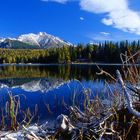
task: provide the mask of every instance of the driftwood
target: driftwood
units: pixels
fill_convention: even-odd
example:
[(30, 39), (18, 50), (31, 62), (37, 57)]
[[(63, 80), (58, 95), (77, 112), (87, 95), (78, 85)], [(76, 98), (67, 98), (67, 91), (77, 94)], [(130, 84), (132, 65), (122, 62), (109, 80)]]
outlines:
[(118, 81), (122, 87), (123, 91), (124, 89), (124, 94), (126, 101), (126, 107), (130, 112), (131, 113), (135, 116), (139, 118), (140, 118), (140, 112), (139, 112), (133, 108), (133, 103), (131, 98), (127, 90), (125, 83), (124, 83), (121, 75), (118, 69), (116, 73), (117, 73), (117, 75)]
[[(41, 126), (37, 126), (34, 128), (27, 128), (24, 126), (23, 125), (23, 130), (20, 131), (20, 137), (22, 134), (22, 138), (18, 138), (18, 134), (16, 137), (14, 133), (9, 134), (5, 137), (1, 137), (6, 139), (3, 140), (27, 140), (51, 140), (52, 136), (54, 139), (69, 140), (78, 140), (80, 137), (80, 135), (84, 137), (86, 138), (84, 139), (91, 138), (98, 139), (100, 140), (106, 136), (110, 137), (110, 136), (118, 139), (121, 140), (121, 139), (118, 134), (114, 129), (113, 131), (113, 127), (111, 127), (109, 128), (106, 123), (107, 119), (111, 116), (106, 117), (106, 119), (104, 118), (99, 121), (99, 120), (94, 122), (84, 123), (82, 126), (82, 123), (76, 124), (74, 124), (74, 122), (68, 118), (68, 116), (61, 114), (61, 115), (57, 117), (57, 119), (55, 123), (55, 127), (53, 132), (51, 133), (48, 128), (47, 123), (45, 127), (43, 125)], [(78, 114), (81, 115), (87, 115), (82, 112)], [(45, 131), (45, 136), (44, 134)]]
[(62, 114), (58, 116), (56, 122), (56, 130), (59, 132), (66, 132), (71, 133), (74, 128), (74, 127), (71, 123), (68, 117), (68, 116)]

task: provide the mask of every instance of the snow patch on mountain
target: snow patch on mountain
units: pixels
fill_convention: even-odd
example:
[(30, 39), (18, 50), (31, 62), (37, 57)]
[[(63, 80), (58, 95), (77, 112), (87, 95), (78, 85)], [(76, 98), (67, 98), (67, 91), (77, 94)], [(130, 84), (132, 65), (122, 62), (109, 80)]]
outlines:
[(37, 34), (29, 33), (31, 34), (25, 34), (18, 37), (18, 40), (22, 42), (29, 43), (33, 45), (36, 45), (43, 48), (52, 47), (50, 46), (56, 47), (60, 47), (64, 45), (72, 45), (71, 43), (64, 41), (59, 38), (52, 35), (48, 34), (44, 32), (41, 32)]
[(4, 41), (6, 39), (4, 38), (0, 38), (0, 43)]

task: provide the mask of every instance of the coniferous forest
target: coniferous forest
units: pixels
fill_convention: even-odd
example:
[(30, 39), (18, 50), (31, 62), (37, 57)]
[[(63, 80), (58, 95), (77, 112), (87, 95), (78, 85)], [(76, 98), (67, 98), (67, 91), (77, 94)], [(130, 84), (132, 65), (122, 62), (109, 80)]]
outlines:
[(7, 49), (1, 48), (0, 51), (0, 63), (4, 64), (5, 63), (65, 63), (78, 62), (76, 63), (83, 62), (90, 62), (109, 63), (119, 63), (121, 62), (120, 58), (120, 54), (123, 53), (125, 53), (127, 51), (131, 52), (131, 54), (133, 54), (140, 50), (140, 41), (136, 41), (130, 42), (126, 41), (116, 42), (107, 42), (96, 44), (90, 44), (82, 45), (84, 44), (79, 44), (76, 46), (64, 46), (59, 48), (41, 49)]

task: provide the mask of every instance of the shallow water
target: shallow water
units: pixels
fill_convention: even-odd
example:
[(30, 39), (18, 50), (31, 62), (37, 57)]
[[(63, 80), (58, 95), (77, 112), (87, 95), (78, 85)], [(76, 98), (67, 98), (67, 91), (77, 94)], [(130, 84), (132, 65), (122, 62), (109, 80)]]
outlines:
[[(9, 101), (9, 93), (16, 97), (16, 101), (20, 99), (20, 110), (17, 117), (20, 121), (22, 112), (30, 108), (31, 114), (36, 116), (35, 118), (40, 120), (47, 119), (52, 119), (56, 117), (61, 113), (68, 114), (68, 109), (69, 105), (76, 105), (82, 108), (85, 98), (85, 93), (84, 95), (85, 90), (90, 90), (89, 94), (91, 99), (98, 95), (104, 102), (105, 104), (109, 104), (110, 96), (113, 92), (115, 86), (110, 79), (104, 76), (99, 76), (95, 74), (98, 70), (96, 66), (92, 65), (52, 65), (46, 66), (42, 65), (24, 66), (11, 66), (8, 65), (0, 67), (0, 87), (1, 85), (0, 92), (0, 108), (1, 106), (0, 114), (6, 114), (6, 102)], [(110, 66), (106, 65), (100, 67), (109, 72), (114, 76), (116, 69), (120, 69), (120, 66)], [(106, 80), (109, 83), (106, 87)]]

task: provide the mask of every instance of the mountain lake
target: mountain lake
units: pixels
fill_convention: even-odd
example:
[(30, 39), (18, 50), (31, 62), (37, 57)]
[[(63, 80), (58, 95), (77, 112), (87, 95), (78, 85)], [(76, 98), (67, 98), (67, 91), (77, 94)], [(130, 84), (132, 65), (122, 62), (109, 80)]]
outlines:
[[(115, 87), (118, 83), (113, 82), (112, 79), (104, 75), (98, 75), (97, 72), (100, 72), (96, 65), (90, 65), (82, 64), (80, 65), (73, 64), (69, 65), (0, 65), (0, 87), (1, 85), (0, 92), (0, 108), (1, 119), (6, 113), (6, 107), (10, 100), (10, 95), (14, 96), (14, 100), (20, 104), (18, 110), (17, 116), (17, 120), (22, 120), (22, 117), (27, 110), (30, 110), (30, 116), (34, 116), (33, 121), (40, 121), (54, 119), (61, 113), (65, 114), (69, 114), (68, 106), (73, 105), (77, 105), (82, 109), (85, 98), (84, 91), (87, 90), (89, 91), (90, 97), (92, 99), (98, 96), (102, 99), (103, 103), (107, 105), (111, 103), (111, 97), (114, 93)], [(115, 77), (116, 75), (116, 71), (118, 68), (121, 72), (121, 65), (103, 65), (103, 64), (98, 67), (108, 72)], [(138, 66), (138, 70), (140, 70), (140, 66)], [(5, 122), (8, 123), (8, 118)]]

